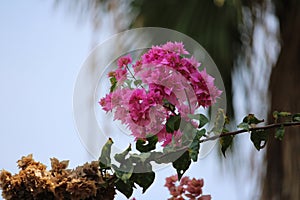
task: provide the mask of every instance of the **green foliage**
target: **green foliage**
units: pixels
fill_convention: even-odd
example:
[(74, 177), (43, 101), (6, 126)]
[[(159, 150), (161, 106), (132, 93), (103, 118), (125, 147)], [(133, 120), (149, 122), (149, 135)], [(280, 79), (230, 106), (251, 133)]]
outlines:
[(260, 120), (256, 118), (254, 114), (250, 114), (246, 116), (240, 124), (238, 124), (237, 128), (244, 130), (249, 131), (251, 127), (255, 127), (258, 124), (264, 121), (265, 120)]
[(126, 162), (121, 163), (121, 165), (118, 169), (118, 167), (114, 165), (112, 165), (116, 175), (120, 181), (119, 188), (118, 188), (120, 192), (122, 192), (128, 199), (131, 195), (133, 190), (134, 187), (135, 189), (134, 183), (138, 184), (139, 186), (143, 188), (143, 192), (145, 192), (150, 186), (153, 182), (155, 178), (155, 174), (152, 170), (152, 165), (148, 162), (135, 162), (134, 166), (133, 163), (131, 159), (127, 159)]
[(273, 116), (275, 119), (281, 117), (286, 117), (291, 116), (291, 113), (289, 112), (284, 112), (286, 111), (281, 112), (275, 111), (273, 112)]
[(251, 126), (254, 126), (262, 122), (264, 122), (264, 120), (260, 120), (256, 118), (254, 114), (248, 114), (248, 116), (247, 116), (243, 119), (243, 123), (246, 123)]
[(142, 80), (135, 80), (134, 83), (135, 86), (138, 86), (142, 84)]
[(297, 113), (292, 116), (292, 121), (295, 122), (300, 122), (300, 113)]
[(128, 148), (124, 151), (121, 153), (117, 154), (116, 153), (114, 157), (117, 162), (121, 163), (125, 161), (125, 158), (129, 153), (132, 149), (131, 148), (131, 143)]
[(150, 159), (157, 163), (158, 164), (164, 164), (162, 163), (166, 164), (171, 163), (179, 157), (182, 153), (182, 151), (177, 151), (179, 150), (174, 149), (171, 151), (165, 151), (165, 149), (164, 148), (164, 152), (151, 152), (151, 157), (148, 159)]
[(212, 130), (210, 131), (213, 132), (218, 135), (222, 133), (225, 125), (226, 125), (227, 120), (225, 119), (227, 118), (223, 109), (218, 109), (218, 111), (216, 117), (214, 121), (214, 126)]
[[(136, 185), (140, 186), (144, 193), (151, 185), (155, 178), (155, 174), (152, 168), (151, 162), (155, 162), (158, 164), (167, 163), (171, 163), (176, 170), (179, 180), (188, 169), (192, 162), (197, 162), (200, 149), (200, 143), (209, 140), (214, 140), (219, 138), (222, 153), (226, 158), (226, 150), (232, 145), (234, 136), (239, 133), (250, 132), (250, 138), (256, 149), (259, 150), (265, 147), (269, 136), (267, 129), (275, 128), (275, 138), (282, 140), (284, 136), (285, 126), (290, 126), (294, 123), (299, 126), (300, 118), (300, 113), (294, 114), (287, 112), (273, 112), (274, 120), (284, 119), (282, 123), (261, 127), (256, 127), (256, 125), (264, 121), (258, 119), (252, 114), (247, 115), (237, 127), (241, 130), (230, 132), (225, 128), (228, 123), (228, 119), (221, 108), (217, 114), (212, 131), (218, 135), (210, 136), (203, 127), (208, 123), (208, 119), (202, 114), (189, 115), (189, 121), (182, 120), (181, 115), (172, 115), (166, 122), (166, 126), (169, 133), (179, 130), (183, 133), (179, 141), (176, 141), (174, 136), (171, 143), (167, 146), (163, 148), (162, 152), (155, 151), (158, 140), (156, 134), (145, 139), (140, 139), (136, 141), (136, 148), (140, 153), (131, 153), (131, 145), (121, 153), (114, 155), (114, 159), (120, 164), (111, 164), (110, 154), (113, 142), (110, 137), (103, 147), (99, 159), (100, 169), (112, 169), (116, 178), (115, 187), (128, 198), (131, 196)], [(198, 121), (199, 126), (195, 127), (190, 121)], [(173, 105), (165, 102), (169, 107), (170, 112)], [(204, 136), (207, 138), (201, 140)]]
[(156, 147), (156, 145), (158, 141), (158, 139), (156, 135), (149, 137), (146, 138), (146, 141), (142, 139), (138, 139), (136, 143), (136, 149), (141, 152), (148, 152), (155, 149)]
[(115, 182), (116, 189), (122, 193), (129, 199), (133, 192), (133, 188), (135, 188), (134, 183), (133, 181), (129, 181), (126, 183), (120, 179), (117, 179), (116, 184)]
[(280, 126), (280, 127), (276, 129), (275, 134), (275, 138), (281, 140), (282, 140), (284, 136), (285, 130), (283, 126)]
[(175, 106), (168, 101), (169, 100), (163, 99), (163, 106), (172, 112), (175, 112)]
[(283, 112), (285, 111), (281, 112), (275, 111), (273, 112), (273, 116), (275, 123), (279, 122), (277, 121), (283, 119), (287, 121), (291, 121), (289, 119), (291, 118), (292, 114), (289, 112)]
[(258, 151), (266, 146), (266, 145), (268, 138), (268, 134), (265, 130), (261, 129), (257, 130), (255, 130), (251, 131), (251, 135), (250, 138), (253, 143), (255, 147)]
[[(256, 149), (259, 150), (265, 147), (266, 143), (267, 143), (268, 135), (266, 131), (262, 129), (258, 129), (260, 130), (251, 130), (251, 134), (250, 138)], [(256, 127), (256, 125), (264, 121), (259, 119), (253, 114), (248, 114), (243, 120), (237, 127), (238, 128), (246, 131), (250, 131), (251, 128)], [(224, 147), (222, 144), (222, 149), (224, 149), (224, 153), (223, 150), (222, 151), (224, 155), (225, 157), (225, 151), (228, 147), (232, 141), (232, 137), (230, 142), (230, 138), (227, 138), (227, 139), (223, 141)]]
[(197, 131), (196, 135), (190, 145), (188, 151), (189, 151), (189, 155), (191, 159), (195, 162), (197, 161), (200, 148), (200, 138), (204, 135), (205, 135), (206, 130), (204, 129)]
[(174, 133), (174, 131), (177, 131), (179, 129), (181, 120), (181, 116), (179, 115), (175, 115), (171, 116), (168, 120), (167, 118), (166, 127), (166, 131), (169, 133)]
[(191, 158), (189, 152), (190, 151), (185, 151), (179, 158), (172, 163), (173, 167), (176, 169), (178, 177), (178, 179), (179, 181), (185, 172), (189, 167), (191, 163)]
[(115, 76), (112, 76), (110, 79), (111, 87), (110, 88), (110, 92), (113, 92), (115, 89), (117, 85), (117, 81)]
[(243, 130), (249, 131), (250, 125), (248, 123), (242, 122), (236, 127)]
[(205, 115), (201, 114), (190, 114), (187, 116), (191, 119), (194, 119), (199, 121), (199, 125), (198, 128), (201, 128), (208, 123), (209, 120), (208, 119)]
[(101, 169), (106, 169), (111, 167), (111, 160), (110, 156), (111, 152), (111, 149), (113, 142), (111, 138), (109, 138), (105, 145), (104, 145), (102, 149), (101, 154), (98, 160), (99, 160), (99, 165)]
[(132, 85), (132, 80), (128, 79), (127, 78), (124, 82), (130, 90), (132, 88), (131, 83)]
[(112, 168), (115, 172), (115, 175), (125, 183), (129, 183), (128, 182), (131, 177), (133, 173), (134, 168), (133, 164), (130, 159), (129, 159), (125, 160), (125, 161), (121, 163), (120, 167), (115, 166), (117, 165), (112, 164)]
[(136, 184), (143, 188), (143, 192), (145, 192), (153, 182), (155, 178), (155, 174), (152, 170), (152, 167), (150, 163), (152, 157), (150, 152), (144, 152), (146, 151), (150, 151), (156, 147), (157, 139), (156, 135), (151, 137), (147, 138), (148, 143), (146, 146), (142, 141), (137, 145), (142, 153), (138, 154), (130, 154), (131, 148), (131, 144), (127, 149), (121, 153), (114, 156), (115, 160), (120, 163), (119, 167), (113, 163), (111, 166), (117, 178), (116, 185), (116, 189), (122, 193), (128, 198), (131, 196)]
[(225, 151), (226, 153), (226, 151), (232, 144), (234, 136), (233, 135), (230, 135), (222, 137), (220, 139), (221, 150), (224, 157), (226, 157)]
[(112, 164), (112, 169), (114, 170), (117, 177), (123, 181), (121, 182), (127, 183), (132, 175), (134, 168), (132, 160), (128, 158), (125, 157), (128, 155), (131, 150), (131, 145), (129, 145), (129, 146), (126, 150), (119, 154), (115, 154), (114, 158), (115, 158), (116, 161), (120, 163), (120, 167), (115, 166), (117, 165)]
[(133, 174), (131, 178), (132, 181), (137, 184), (141, 187), (143, 188), (143, 193), (150, 187), (153, 182), (155, 178), (155, 174), (152, 170), (152, 168), (151, 164), (146, 162), (147, 163), (139, 163), (134, 167), (140, 169), (138, 172)]

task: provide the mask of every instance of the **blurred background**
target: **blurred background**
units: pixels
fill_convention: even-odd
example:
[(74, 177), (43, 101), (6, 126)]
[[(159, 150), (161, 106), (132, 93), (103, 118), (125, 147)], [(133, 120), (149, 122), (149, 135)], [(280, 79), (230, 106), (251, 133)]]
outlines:
[[(300, 75), (300, 2), (296, 0), (249, 0), (189, 0), (185, 1), (173, 0), (97, 0), (75, 1), (69, 0), (19, 1), (13, 0), (0, 3), (0, 56), (0, 132), (1, 136), (0, 157), (0, 169), (4, 169), (17, 173), (16, 162), (21, 156), (33, 153), (35, 159), (49, 166), (51, 157), (70, 160), (70, 167), (73, 168), (93, 159), (83, 146), (77, 134), (73, 119), (72, 98), (75, 81), (82, 64), (93, 48), (113, 34), (130, 28), (151, 26), (169, 28), (182, 32), (196, 40), (206, 49), (218, 66), (225, 84), (228, 104), (228, 113), (232, 119), (232, 129), (248, 113), (254, 113), (260, 118), (272, 121), (270, 113), (274, 110), (300, 112), (300, 91), (299, 87)], [(205, 179), (204, 193), (212, 194), (213, 199), (273, 199), (287, 199), (296, 200), (300, 199), (300, 128), (289, 128), (283, 141), (279, 142), (270, 137), (266, 149), (257, 152), (250, 142), (248, 133), (235, 138), (234, 144), (226, 159), (222, 158), (217, 147), (207, 157), (192, 165), (186, 175)], [(164, 169), (158, 172), (154, 183), (143, 196), (139, 188), (133, 195), (138, 199), (167, 199), (169, 195), (167, 189), (163, 187), (165, 177), (176, 173), (171, 169)], [(116, 199), (126, 199), (121, 194), (117, 194)]]

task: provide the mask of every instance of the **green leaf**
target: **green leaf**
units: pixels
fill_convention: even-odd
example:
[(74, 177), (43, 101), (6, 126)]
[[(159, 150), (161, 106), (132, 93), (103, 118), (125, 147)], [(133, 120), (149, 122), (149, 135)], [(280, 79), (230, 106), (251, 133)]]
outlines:
[(200, 148), (200, 144), (199, 141), (195, 141), (195, 139), (191, 144), (188, 150), (189, 152), (189, 154), (192, 160), (195, 162), (197, 161)]
[(250, 114), (244, 118), (243, 121), (245, 123), (249, 124), (250, 125), (255, 124), (255, 125), (260, 123), (265, 121), (263, 119), (261, 120), (257, 119), (254, 114)]
[(116, 184), (115, 182), (116, 189), (122, 193), (129, 199), (133, 192), (134, 184), (134, 182), (130, 181), (126, 183), (120, 179), (117, 179)]
[(144, 163), (145, 162), (150, 158), (151, 154), (151, 152), (146, 152), (144, 153), (136, 154), (132, 154), (129, 159), (136, 163), (140, 162)]
[(134, 168), (134, 167), (133, 163), (127, 160), (121, 164), (120, 167), (115, 166), (117, 165), (112, 164), (112, 168), (114, 169), (115, 173), (115, 175), (125, 183), (129, 183), (128, 182), (132, 175)]
[(273, 117), (276, 124), (277, 123), (278, 117), (278, 111), (274, 111), (273, 113)]
[(199, 125), (198, 128), (201, 128), (208, 123), (209, 120), (208, 119), (205, 115), (201, 114), (188, 114), (188, 116), (190, 119), (194, 119), (199, 121)]
[(178, 177), (178, 179), (179, 181), (185, 172), (189, 167), (191, 163), (191, 159), (189, 153), (189, 151), (185, 151), (179, 158), (172, 163), (173, 167), (176, 169)]
[(131, 143), (128, 148), (126, 150), (119, 154), (115, 154), (115, 156), (114, 157), (117, 162), (121, 163), (125, 161), (125, 157), (128, 155), (131, 150)]
[(214, 126), (212, 130), (210, 131), (213, 132), (216, 134), (221, 134), (223, 130), (224, 126), (226, 122), (226, 117), (225, 113), (223, 109), (218, 109), (218, 111), (214, 122)]
[(179, 156), (178, 152), (174, 152), (176, 151), (172, 152), (168, 152), (166, 153), (160, 152), (151, 152), (151, 157), (149, 159), (157, 163), (157, 164), (161, 164), (163, 163), (167, 164), (172, 162), (179, 157)]
[(146, 141), (142, 139), (138, 139), (136, 143), (136, 149), (141, 152), (148, 152), (155, 149), (156, 147), (156, 145), (158, 141), (158, 139), (156, 135), (152, 136), (148, 137), (147, 136)]
[(167, 118), (166, 127), (166, 131), (169, 133), (173, 133), (173, 132), (178, 130), (180, 126), (181, 116), (179, 115), (175, 115), (171, 116), (168, 120)]
[(117, 85), (117, 81), (116, 76), (115, 78), (114, 76), (110, 78), (111, 85), (110, 90), (110, 92), (113, 92), (115, 89)]
[(297, 113), (292, 116), (292, 121), (295, 122), (300, 122), (300, 113)]
[(225, 136), (220, 138), (221, 150), (224, 157), (226, 158), (226, 154), (225, 153), (226, 151), (232, 144), (234, 136), (232, 135), (227, 135), (229, 136)]
[[(138, 172), (137, 173), (134, 173), (131, 178), (131, 181), (135, 182), (137, 184), (141, 187), (143, 188), (143, 193), (151, 186), (155, 178), (155, 174), (152, 170), (152, 167), (150, 163), (138, 163), (135, 168), (139, 168), (136, 170), (136, 169), (134, 170)], [(139, 173), (140, 170), (141, 173)]]
[(290, 121), (290, 117), (293, 115), (289, 112), (282, 112), (274, 111), (273, 113), (273, 117), (276, 124), (279, 118), (280, 119), (284, 118), (288, 121)]
[(135, 80), (134, 83), (135, 86), (138, 86), (142, 84), (142, 80)]
[(275, 138), (281, 140), (283, 139), (285, 131), (284, 126), (280, 126), (282, 127), (277, 128), (275, 132)]
[(128, 79), (127, 78), (124, 82), (126, 83), (129, 89), (133, 88), (131, 87), (132, 81), (133, 80)]
[(164, 163), (160, 161), (161, 157), (165, 156), (164, 155), (164, 153), (162, 152), (157, 152), (153, 151), (152, 153), (151, 151), (151, 154), (149, 158), (150, 161), (154, 161), (159, 164), (160, 164)]
[(111, 160), (110, 156), (111, 152), (111, 147), (113, 143), (113, 142), (111, 138), (109, 138), (105, 145), (104, 145), (102, 149), (101, 154), (98, 160), (99, 161), (99, 165), (101, 169), (106, 169), (111, 167)]
[(152, 172), (138, 173), (134, 173), (132, 177), (132, 180), (136, 183), (141, 187), (143, 188), (143, 193), (151, 186), (155, 178), (155, 174), (152, 170)]
[(205, 129), (200, 129), (202, 130), (198, 130), (196, 136), (197, 140), (200, 140), (201, 137), (205, 135), (206, 131)]
[(228, 116), (225, 116), (225, 124), (229, 124), (230, 122), (230, 120)]
[(290, 112), (278, 112), (278, 117), (288, 117), (292, 115)]
[(196, 162), (197, 161), (200, 148), (200, 138), (205, 134), (206, 130), (204, 129), (197, 131), (196, 135), (190, 145), (189, 150), (188, 148), (189, 154), (189, 155), (194, 162)]
[(173, 112), (174, 110), (175, 112), (175, 106), (168, 101), (169, 100), (163, 99), (163, 106)]
[(262, 130), (251, 131), (251, 136), (250, 138), (253, 143), (255, 147), (258, 151), (266, 146), (266, 145), (268, 138), (268, 133), (264, 130), (260, 129)]
[(248, 123), (242, 122), (236, 127), (240, 129), (249, 131), (249, 127), (250, 128)]

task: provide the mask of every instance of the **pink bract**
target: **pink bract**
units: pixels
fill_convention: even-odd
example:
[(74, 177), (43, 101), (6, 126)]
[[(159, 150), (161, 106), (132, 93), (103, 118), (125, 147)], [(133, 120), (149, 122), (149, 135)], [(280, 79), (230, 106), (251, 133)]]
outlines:
[[(118, 68), (114, 71), (109, 73), (109, 77), (114, 77), (117, 81), (117, 87), (103, 98), (99, 102), (105, 112), (114, 111), (114, 119), (119, 120), (131, 130), (133, 136), (137, 139), (144, 139), (151, 135), (157, 135), (159, 142), (162, 142), (162, 146), (166, 146), (174, 140), (179, 141), (182, 134), (179, 130), (175, 131), (171, 134), (166, 131), (166, 121), (173, 115), (180, 114), (182, 120), (189, 120), (188, 114), (192, 114), (201, 106), (206, 108), (214, 104), (222, 92), (214, 85), (214, 78), (208, 74), (205, 69), (201, 71), (197, 68), (201, 65), (193, 56), (188, 57), (189, 53), (184, 47), (183, 42), (169, 42), (159, 46), (154, 46), (140, 57), (137, 61), (133, 62), (130, 55), (119, 58), (117, 62)], [(134, 87), (123, 84), (127, 79), (136, 85)], [(167, 107), (166, 102), (174, 106), (174, 110)], [(133, 68), (133, 73), (129, 70)], [(192, 125), (197, 127), (197, 123)]]
[(118, 59), (117, 63), (118, 67), (121, 67), (119, 68), (125, 67), (132, 62), (132, 59), (130, 55), (128, 55), (123, 57), (122, 57)]
[(172, 176), (166, 178), (166, 182), (164, 186), (168, 188), (170, 193), (173, 197), (169, 198), (170, 200), (177, 199), (186, 199), (183, 197), (188, 197), (188, 199), (209, 200), (211, 200), (211, 195), (203, 195), (202, 192), (202, 188), (204, 184), (204, 183), (203, 179), (194, 179), (196, 178), (190, 179), (190, 178), (186, 176), (181, 178), (180, 182), (178, 182), (178, 178), (176, 174)]

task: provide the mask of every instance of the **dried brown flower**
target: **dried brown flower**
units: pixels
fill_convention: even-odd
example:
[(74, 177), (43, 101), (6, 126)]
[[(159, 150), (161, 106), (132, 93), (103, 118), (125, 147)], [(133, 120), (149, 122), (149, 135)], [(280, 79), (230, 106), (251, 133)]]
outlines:
[(2, 195), (4, 199), (11, 200), (19, 199), (34, 200), (56, 200), (60, 199), (77, 200), (81, 199), (92, 200), (96, 199), (109, 200), (114, 199), (115, 191), (114, 183), (115, 179), (114, 175), (105, 174), (105, 177), (101, 174), (98, 162), (85, 163), (83, 166), (78, 166), (75, 170), (67, 169), (69, 161), (60, 161), (55, 158), (51, 158), (51, 170), (46, 170), (46, 166), (43, 164), (34, 160), (32, 154), (24, 156), (17, 162), (20, 169), (19, 173), (14, 175), (5, 170), (0, 171), (0, 189), (2, 189)]

